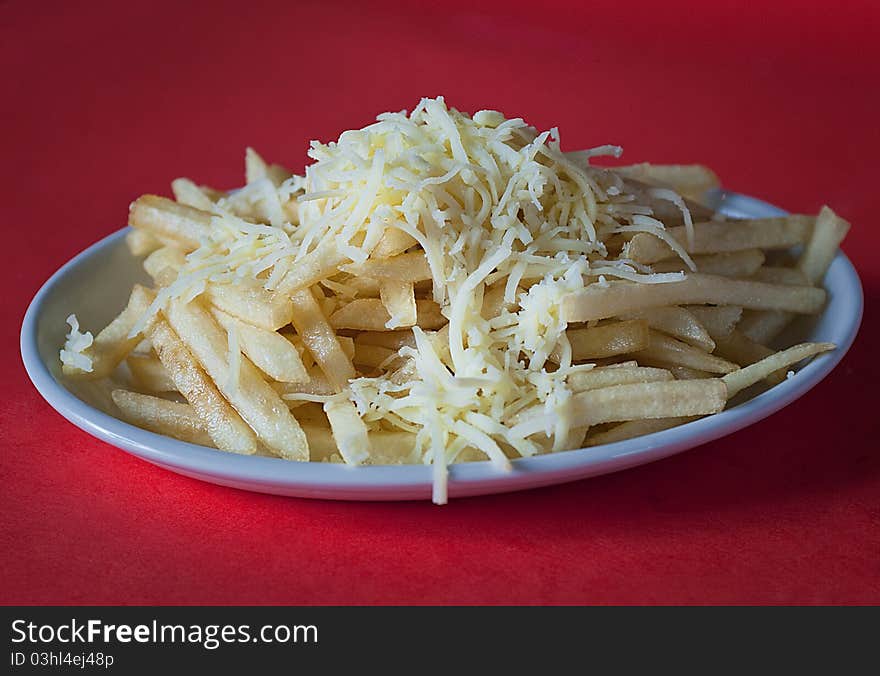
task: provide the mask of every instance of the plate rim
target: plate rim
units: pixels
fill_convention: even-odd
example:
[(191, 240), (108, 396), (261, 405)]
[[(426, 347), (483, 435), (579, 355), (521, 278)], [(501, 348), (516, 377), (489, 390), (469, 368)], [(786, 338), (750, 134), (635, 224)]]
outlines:
[[(38, 350), (38, 321), (44, 304), (68, 273), (105, 248), (117, 245), (131, 228), (125, 227), (101, 239), (66, 262), (43, 283), (28, 306), (21, 327), (20, 344), (22, 360), (32, 384), (53, 409), (88, 434), (147, 461), (180, 474), (223, 485), (276, 494), (350, 500), (404, 500), (431, 497), (433, 469), (428, 465), (385, 465), (352, 467), (340, 464), (316, 462), (298, 463), (278, 458), (238, 455), (184, 442), (136, 427), (91, 406), (61, 385), (43, 361)], [(864, 308), (863, 291), (856, 269), (841, 250), (832, 262), (848, 284), (849, 323), (841, 324), (837, 350), (816, 357), (792, 378), (728, 410), (667, 430), (611, 444), (512, 460), (513, 471), (505, 471), (486, 461), (449, 465), (449, 497), (487, 494), (540, 487), (618, 471), (658, 460), (707, 443), (764, 419), (802, 396), (825, 378), (848, 352), (859, 330)], [(750, 196), (725, 191), (714, 194), (728, 213), (748, 208), (787, 213), (779, 208)]]

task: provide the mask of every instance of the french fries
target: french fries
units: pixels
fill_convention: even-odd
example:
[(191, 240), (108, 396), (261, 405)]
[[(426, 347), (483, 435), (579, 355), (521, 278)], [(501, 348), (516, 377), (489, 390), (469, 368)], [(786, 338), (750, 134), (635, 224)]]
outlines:
[(567, 154), (523, 124), (487, 110), (472, 118), (427, 98), (411, 115), (391, 114), (378, 125), (309, 151), (315, 161), (302, 178), (246, 149), (246, 187), (225, 194), (180, 177), (171, 184), (175, 200), (147, 194), (131, 203), (126, 244), (153, 281), (153, 289), (135, 285), (126, 308), (93, 338), (73, 319), (61, 357), (64, 374), (85, 387), (101, 386), (115, 415), (144, 429), (227, 452), (272, 455), (285, 460), (363, 464), (424, 463), (433, 465), (436, 500), (444, 501), (447, 463), (484, 459), (506, 470), (514, 458), (634, 439), (721, 412), (753, 385), (780, 383), (796, 365), (835, 346), (809, 342), (775, 352), (776, 338), (794, 316), (821, 312), (827, 296), (820, 284), (850, 225), (825, 206), (818, 214), (726, 221), (698, 202), (719, 181), (712, 171), (699, 165), (634, 165), (607, 170), (593, 165), (590, 157), (616, 151), (611, 146)]

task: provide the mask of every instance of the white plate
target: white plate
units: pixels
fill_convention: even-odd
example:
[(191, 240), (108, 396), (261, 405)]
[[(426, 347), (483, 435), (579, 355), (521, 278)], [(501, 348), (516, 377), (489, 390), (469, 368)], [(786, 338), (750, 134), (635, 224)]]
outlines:
[[(96, 243), (63, 266), (40, 289), (26, 313), (21, 332), (21, 352), (27, 372), (41, 395), (65, 418), (92, 435), (152, 463), (191, 477), (248, 490), (292, 496), (340, 499), (394, 500), (431, 498), (431, 469), (426, 466), (383, 466), (355, 467), (323, 463), (297, 463), (272, 458), (234, 455), (179, 441), (136, 428), (100, 411), (68, 390), (59, 378), (58, 350), (64, 339), (67, 315), (75, 311), (84, 327), (102, 327), (125, 305), (132, 283), (148, 281), (124, 243), (126, 228)], [(824, 313), (818, 318), (800, 318), (781, 339), (788, 344), (805, 340), (835, 342), (839, 349), (818, 357), (798, 372), (796, 376), (746, 402), (719, 413), (670, 430), (604, 446), (512, 461), (513, 471), (505, 472), (486, 462), (467, 463), (450, 467), (449, 493), (451, 497), (485, 494), (544, 486), (617, 471), (663, 458), (718, 438), (760, 420), (797, 399), (824, 378), (842, 358), (855, 337), (861, 319), (863, 299), (859, 279), (849, 260), (841, 252), (834, 260), (824, 281), (830, 297)], [(725, 214), (738, 217), (761, 217), (783, 214), (782, 210), (755, 199), (731, 193), (716, 193), (714, 197)]]

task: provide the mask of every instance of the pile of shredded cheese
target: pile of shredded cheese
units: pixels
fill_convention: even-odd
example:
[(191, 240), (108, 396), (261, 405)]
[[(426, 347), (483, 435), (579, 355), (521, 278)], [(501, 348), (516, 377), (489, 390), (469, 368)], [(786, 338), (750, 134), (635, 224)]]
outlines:
[[(566, 449), (580, 441), (565, 410), (571, 393), (565, 381), (571, 372), (593, 368), (590, 364), (573, 365), (560, 308), (562, 299), (589, 284), (619, 278), (652, 284), (680, 280), (681, 273), (656, 274), (621, 255), (612, 258), (605, 244), (619, 232), (649, 231), (668, 242), (692, 268), (690, 258), (617, 174), (589, 165), (592, 155), (620, 155), (618, 146), (604, 146), (578, 153), (562, 154), (557, 129), (539, 133), (520, 119), (506, 119), (499, 112), (483, 110), (471, 117), (447, 106), (442, 98), (422, 100), (412, 112), (386, 113), (364, 129), (347, 131), (331, 144), (312, 142), (305, 177), (294, 177), (276, 186), (265, 178), (215, 204), (211, 234), (188, 258), (177, 280), (159, 293), (151, 312), (161, 309), (172, 298), (195, 298), (209, 281), (240, 281), (275, 288), (292, 268), (320, 246), (332, 245), (352, 263), (364, 262), (389, 227), (409, 234), (425, 253), (432, 277), (432, 296), (448, 320), (448, 327), (437, 334), (414, 328), (415, 347), (403, 347), (399, 354), (411, 364), (409, 379), (384, 376), (354, 379), (345, 393), (371, 430), (402, 429), (417, 434), (412, 460), (434, 464), (435, 500), (444, 501), (447, 464), (457, 461), (465, 449), (475, 449), (499, 465), (509, 466), (508, 458)], [(556, 425), (544, 435), (522, 435), (514, 423), (515, 414), (534, 405), (543, 405)], [(682, 210), (686, 227), (692, 227), (684, 201), (671, 190), (651, 189), (652, 198), (671, 201)], [(244, 201), (263, 214), (263, 225), (236, 217), (236, 205)], [(347, 292), (345, 274), (323, 280), (325, 287)], [(496, 312), (486, 314), (483, 299), (494, 291)], [(339, 304), (356, 295), (356, 290), (334, 296)], [(72, 340), (84, 342), (73, 327)]]

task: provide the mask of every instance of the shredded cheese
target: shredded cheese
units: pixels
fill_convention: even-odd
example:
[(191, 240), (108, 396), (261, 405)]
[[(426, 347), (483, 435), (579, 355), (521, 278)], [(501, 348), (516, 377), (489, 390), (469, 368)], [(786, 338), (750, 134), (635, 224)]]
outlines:
[(70, 327), (70, 331), (66, 335), (66, 340), (60, 352), (60, 360), (63, 365), (88, 373), (93, 372), (93, 360), (86, 354), (86, 350), (93, 344), (93, 335), (89, 332), (80, 332), (78, 319), (74, 313), (67, 317), (66, 322)]

